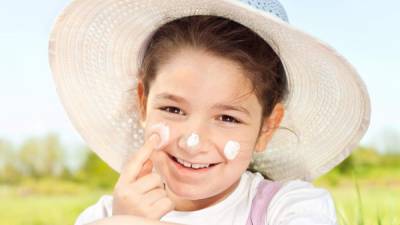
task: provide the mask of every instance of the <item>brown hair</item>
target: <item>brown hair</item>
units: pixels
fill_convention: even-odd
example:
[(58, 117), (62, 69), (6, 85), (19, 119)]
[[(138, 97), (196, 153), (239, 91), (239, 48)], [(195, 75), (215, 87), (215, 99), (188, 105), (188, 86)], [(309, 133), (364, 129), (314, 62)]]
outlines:
[(144, 95), (147, 97), (152, 80), (154, 80), (158, 70), (176, 52), (186, 47), (190, 47), (206, 51), (218, 56), (221, 56), (234, 61), (238, 63), (246, 73), (245, 74), (251, 82), (254, 91), (262, 108), (262, 118), (269, 116), (272, 111), (275, 104), (284, 100), (288, 92), (287, 81), (281, 60), (271, 47), (259, 36), (254, 32), (248, 28), (234, 21), (222, 17), (212, 16), (203, 16), (191, 16), (178, 19), (165, 24), (154, 32), (142, 50), (143, 55), (140, 59), (139, 66), (139, 79), (143, 82), (144, 90)]

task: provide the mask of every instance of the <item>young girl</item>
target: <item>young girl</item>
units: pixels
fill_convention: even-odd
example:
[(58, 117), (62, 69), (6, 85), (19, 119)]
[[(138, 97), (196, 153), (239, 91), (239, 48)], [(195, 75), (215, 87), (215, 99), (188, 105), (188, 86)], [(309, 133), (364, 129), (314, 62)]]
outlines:
[(337, 224), (334, 205), (331, 196), (326, 190), (314, 187), (309, 181), (327, 172), (346, 158), (365, 132), (369, 122), (369, 99), (363, 83), (350, 64), (329, 47), (289, 25), (285, 11), (277, 1), (199, 1), (179, 0), (159, 1), (75, 0), (63, 11), (53, 29), (50, 42), (50, 62), (60, 97), (72, 121), (88, 144), (100, 157), (120, 174), (112, 195), (106, 195), (80, 214), (75, 224), (238, 224), (269, 224)]

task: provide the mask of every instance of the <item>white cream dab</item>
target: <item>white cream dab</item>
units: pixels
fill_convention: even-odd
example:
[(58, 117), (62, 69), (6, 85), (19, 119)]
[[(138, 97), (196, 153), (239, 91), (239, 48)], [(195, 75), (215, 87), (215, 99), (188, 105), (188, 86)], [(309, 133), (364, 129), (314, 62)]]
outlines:
[(168, 142), (170, 134), (170, 130), (168, 126), (164, 123), (159, 123), (152, 126), (151, 126), (150, 130), (151, 133), (154, 132), (158, 133), (160, 137), (161, 141), (160, 142), (156, 148), (159, 149), (165, 145)]
[(224, 149), (224, 153), (226, 157), (230, 160), (232, 160), (236, 157), (238, 153), (240, 148), (240, 144), (239, 143), (235, 141), (229, 140), (225, 145)]
[(192, 133), (188, 138), (186, 142), (187, 146), (191, 148), (196, 147), (194, 146), (198, 145), (199, 141), (199, 135), (195, 134), (197, 133)]

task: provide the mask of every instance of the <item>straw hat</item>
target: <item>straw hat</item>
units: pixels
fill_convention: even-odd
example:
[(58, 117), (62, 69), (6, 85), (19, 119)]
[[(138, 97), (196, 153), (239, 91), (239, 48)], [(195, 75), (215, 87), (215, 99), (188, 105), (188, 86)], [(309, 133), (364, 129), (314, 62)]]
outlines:
[(135, 93), (138, 55), (145, 42), (158, 27), (174, 19), (191, 15), (213, 15), (225, 17), (245, 25), (260, 35), (280, 56), (288, 78), (289, 95), (284, 104), (287, 108), (281, 125), (282, 129), (277, 130), (264, 153), (254, 153), (250, 167), (274, 180), (304, 179), (311, 180), (327, 172), (348, 156), (367, 130), (370, 118), (370, 102), (366, 87), (355, 70), (345, 59), (329, 46), (289, 24), (285, 11), (280, 3), (274, 0), (201, 0), (74, 0), (60, 14), (53, 25), (49, 45), (49, 59), (58, 94), (73, 124), (91, 149), (110, 166), (119, 172), (126, 156), (143, 144), (143, 130), (135, 113), (137, 108)]

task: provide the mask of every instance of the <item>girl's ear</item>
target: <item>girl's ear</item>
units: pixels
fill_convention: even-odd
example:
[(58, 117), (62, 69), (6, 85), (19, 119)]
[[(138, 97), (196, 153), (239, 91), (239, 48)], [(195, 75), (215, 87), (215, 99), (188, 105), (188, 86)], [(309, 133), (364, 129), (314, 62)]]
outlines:
[(277, 103), (274, 108), (270, 116), (269, 117), (264, 119), (262, 123), (262, 124), (256, 144), (255, 149), (256, 152), (261, 152), (265, 150), (268, 143), (271, 139), (273, 134), (279, 126), (281, 122), (284, 115), (284, 108), (283, 104), (279, 103)]
[(138, 105), (138, 114), (142, 127), (145, 127), (146, 113), (146, 105), (147, 99), (144, 93), (144, 86), (142, 81), (138, 81), (137, 88), (137, 95), (138, 101), (137, 99)]

